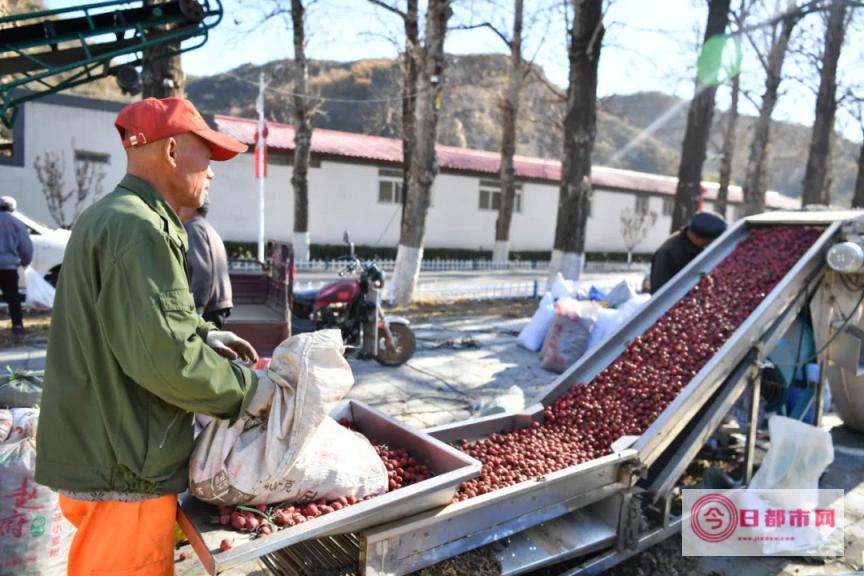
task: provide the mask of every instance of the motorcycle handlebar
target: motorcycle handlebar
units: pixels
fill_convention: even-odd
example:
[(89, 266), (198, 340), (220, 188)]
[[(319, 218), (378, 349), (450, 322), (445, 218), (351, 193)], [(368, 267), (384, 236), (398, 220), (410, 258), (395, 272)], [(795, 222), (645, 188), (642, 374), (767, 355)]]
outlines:
[(365, 272), (373, 283), (379, 288), (383, 286), (384, 276), (373, 260), (368, 260), (364, 263), (357, 256), (339, 256), (337, 260), (347, 261), (343, 270), (339, 273), (340, 277), (349, 274), (357, 273), (357, 271)]

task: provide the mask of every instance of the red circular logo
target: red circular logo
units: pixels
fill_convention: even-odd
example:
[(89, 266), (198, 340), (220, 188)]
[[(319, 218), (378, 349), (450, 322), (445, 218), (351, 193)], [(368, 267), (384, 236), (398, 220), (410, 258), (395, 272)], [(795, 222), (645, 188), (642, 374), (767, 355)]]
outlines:
[(718, 543), (724, 541), (730, 537), (738, 526), (738, 512), (734, 503), (727, 497), (717, 494), (710, 494), (699, 497), (691, 508), (690, 517), (690, 527), (694, 534), (702, 540), (711, 543)]

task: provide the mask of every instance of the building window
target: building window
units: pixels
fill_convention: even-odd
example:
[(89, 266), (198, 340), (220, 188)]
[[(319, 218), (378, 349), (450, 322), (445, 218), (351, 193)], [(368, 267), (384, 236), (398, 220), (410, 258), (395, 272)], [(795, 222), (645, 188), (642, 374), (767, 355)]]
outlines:
[[(502, 194), (500, 187), (500, 182), (491, 180), (480, 180), (479, 201), (478, 206), (480, 210), (488, 210), (499, 211)], [(515, 188), (514, 205), (513, 210), (517, 213), (522, 213), (522, 183), (516, 183)]]
[(646, 196), (639, 195), (635, 197), (635, 210), (637, 213), (646, 214), (649, 212), (650, 201), (650, 197)]
[(101, 164), (110, 164), (110, 154), (96, 152), (76, 149), (74, 152), (74, 160), (76, 163), (81, 162), (85, 162)]
[(401, 204), (403, 201), (403, 188), (402, 171), (400, 170), (381, 168), (379, 171), (379, 182), (378, 203), (394, 203)]
[(662, 216), (672, 216), (674, 209), (674, 199), (665, 199), (664, 197), (662, 207)]

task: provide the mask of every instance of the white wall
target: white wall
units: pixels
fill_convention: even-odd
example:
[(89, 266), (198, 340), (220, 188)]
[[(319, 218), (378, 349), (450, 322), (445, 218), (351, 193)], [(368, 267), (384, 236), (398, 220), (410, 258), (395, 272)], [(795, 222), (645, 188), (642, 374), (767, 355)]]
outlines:
[[(523, 183), (522, 212), (513, 214), (510, 234), (512, 250), (551, 251), (554, 242), (559, 192), (559, 186), (552, 184), (531, 183)], [(493, 211), (492, 226), (489, 233), (489, 246), (494, 246), (494, 227), (495, 215)], [(475, 193), (475, 207), (478, 200)]]
[(118, 133), (113, 124), (116, 112), (46, 104), (38, 102), (26, 103), (18, 115), (25, 115), (24, 167), (0, 165), (0, 189), (4, 195), (12, 195), (17, 199), (19, 209), (33, 218), (50, 225), (56, 225), (50, 215), (34, 166), (35, 158), (47, 152), (62, 152), (65, 157), (65, 184), (67, 190), (72, 190), (75, 184), (74, 171), (74, 149), (78, 149), (110, 155), (110, 163), (104, 166), (106, 175), (103, 184), (103, 193), (109, 193), (125, 172), (125, 156)]
[[(215, 176), (209, 191), (210, 212), (208, 219), (225, 240), (255, 242), (258, 238), (259, 206), (259, 183), (254, 177), (254, 154), (246, 153), (226, 162), (215, 162), (211, 164)], [(268, 170), (268, 177), (265, 181), (265, 239), (290, 240), (293, 229), (293, 194), (290, 181), (291, 169), (287, 166), (269, 165)]]
[[(125, 155), (113, 124), (117, 111), (80, 108), (39, 101), (25, 104), (25, 164), (23, 168), (0, 165), (0, 193), (16, 196), (22, 211), (42, 222), (53, 224), (33, 167), (34, 157), (47, 151), (62, 151), (66, 153), (67, 187), (74, 185), (73, 162), (74, 148), (111, 155), (107, 166), (103, 191), (110, 192), (122, 177), (125, 169)], [(357, 244), (393, 247), (398, 243), (401, 208), (399, 204), (378, 202), (379, 167), (369, 164), (325, 160), (309, 170), (311, 239), (313, 243), (341, 244), (343, 231), (348, 230)], [(494, 245), (496, 211), (479, 209), (479, 177), (444, 173), (436, 177), (426, 229), (426, 246), (491, 250)], [(255, 242), (258, 238), (259, 188), (254, 176), (252, 154), (246, 153), (228, 162), (213, 163), (215, 178), (210, 188), (211, 222), (225, 240)], [(559, 189), (555, 183), (523, 182), (522, 211), (514, 214), (511, 226), (511, 250), (551, 251), (554, 238)], [(592, 251), (619, 252), (625, 250), (621, 235), (620, 213), (627, 208), (635, 209), (636, 196), (632, 193), (595, 189), (593, 199), (592, 214), (588, 221), (586, 250)], [(265, 205), (266, 239), (292, 239), (294, 215), (291, 166), (271, 164), (266, 182)], [(649, 209), (659, 215), (645, 240), (635, 247), (635, 252), (650, 253), (668, 237), (671, 220), (662, 214), (664, 196), (649, 196)]]

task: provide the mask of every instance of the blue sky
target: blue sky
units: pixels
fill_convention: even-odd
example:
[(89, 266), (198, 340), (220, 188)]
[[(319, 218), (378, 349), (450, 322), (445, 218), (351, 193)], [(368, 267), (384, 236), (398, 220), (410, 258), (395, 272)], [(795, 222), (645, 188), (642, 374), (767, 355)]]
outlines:
[[(599, 96), (655, 90), (687, 98), (692, 96), (696, 50), (707, 13), (705, 0), (616, 0), (609, 5), (605, 18), (607, 29), (600, 65)], [(226, 15), (203, 48), (184, 54), (184, 68), (189, 75), (207, 75), (226, 71), (246, 63), (260, 64), (268, 61), (292, 56), (292, 37), (286, 22), (278, 17), (259, 25), (266, 1), (222, 0)], [(400, 37), (400, 21), (363, 0), (320, 0), (310, 9), (308, 21), (309, 38), (308, 53), (310, 58), (348, 61), (363, 58), (393, 58), (399, 51), (393, 40)], [(561, 86), (566, 85), (568, 68), (564, 17), (560, 10), (561, 0), (526, 0), (526, 18), (542, 13), (527, 34), (526, 53), (545, 69), (547, 76)], [(812, 124), (815, 100), (812, 91), (799, 82), (787, 80), (774, 118), (805, 124)], [(444, 46), (449, 53), (506, 52), (499, 37), (486, 30), (452, 31)], [(491, 19), (507, 26), (506, 10), (489, 9), (489, 0), (460, 0), (453, 22), (472, 22), (471, 13), (491, 14)], [(864, 84), (860, 41), (844, 49), (841, 76), (848, 82)], [(746, 45), (741, 83), (758, 99), (764, 81), (755, 53)], [(838, 128), (849, 137), (860, 142), (861, 131), (848, 115), (840, 114)], [(809, 65), (800, 58), (791, 58), (783, 70), (796, 77), (807, 76)], [(812, 34), (819, 34), (819, 17), (813, 17), (803, 26)], [(46, 0), (50, 8), (72, 6), (80, 3), (68, 0)], [(727, 89), (718, 89), (718, 106), (727, 107)], [(755, 114), (754, 105), (742, 99), (742, 112)], [(509, 7), (509, 0), (492, 0)]]

